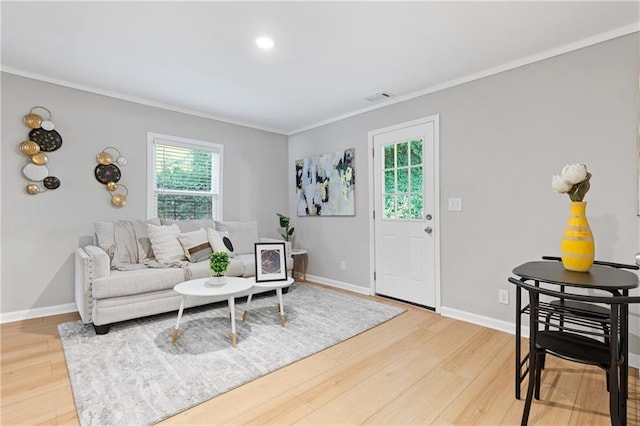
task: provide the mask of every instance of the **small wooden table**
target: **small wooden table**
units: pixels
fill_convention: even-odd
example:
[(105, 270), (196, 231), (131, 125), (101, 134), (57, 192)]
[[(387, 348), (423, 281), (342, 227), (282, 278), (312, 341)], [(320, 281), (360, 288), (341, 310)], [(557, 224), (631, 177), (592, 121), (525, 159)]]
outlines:
[(230, 313), (231, 324), (232, 332), (231, 336), (232, 346), (235, 347), (237, 342), (237, 338), (235, 318), (235, 297), (244, 294), (254, 286), (254, 280), (249, 278), (233, 277), (227, 277), (227, 283), (221, 286), (215, 286), (208, 284), (210, 278), (204, 278), (191, 280), (178, 284), (174, 288), (175, 291), (183, 296), (179, 310), (176, 324), (171, 343), (175, 344), (178, 336), (180, 322), (183, 312), (187, 296), (226, 296)]
[(278, 299), (278, 304), (277, 309), (281, 319), (281, 323), (282, 327), (285, 327), (286, 321), (284, 310), (283, 297), (282, 292), (282, 288), (286, 287), (294, 283), (294, 279), (290, 277), (285, 281), (277, 281), (259, 282), (255, 282), (255, 277), (247, 279), (252, 282), (253, 286), (251, 292), (248, 297), (246, 307), (242, 317), (243, 321), (247, 318), (249, 311), (250, 303), (252, 298), (253, 292), (253, 288), (258, 288), (267, 290), (270, 289), (275, 289)]
[(307, 256), (307, 251), (308, 250), (299, 248), (297, 249), (292, 249), (291, 251), (291, 255), (294, 259), (294, 267), (293, 271), (295, 270), (296, 258), (296, 256), (300, 256), (302, 261), (302, 265), (303, 281), (306, 281)]

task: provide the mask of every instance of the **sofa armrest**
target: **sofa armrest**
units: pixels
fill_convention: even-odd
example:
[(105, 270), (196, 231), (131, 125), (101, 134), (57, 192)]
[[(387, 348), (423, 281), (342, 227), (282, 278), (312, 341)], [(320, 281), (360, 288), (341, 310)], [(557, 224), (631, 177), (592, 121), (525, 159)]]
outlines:
[(75, 302), (83, 323), (88, 323), (92, 322), (93, 297), (92, 292), (92, 286), (95, 279), (110, 276), (110, 260), (108, 255), (100, 247), (89, 245), (82, 248), (76, 249), (75, 260)]

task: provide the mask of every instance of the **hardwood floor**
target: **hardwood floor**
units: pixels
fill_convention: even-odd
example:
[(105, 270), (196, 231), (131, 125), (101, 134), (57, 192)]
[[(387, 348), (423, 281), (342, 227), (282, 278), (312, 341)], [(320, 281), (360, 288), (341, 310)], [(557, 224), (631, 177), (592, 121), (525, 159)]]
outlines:
[[(161, 422), (166, 425), (219, 424), (310, 424), (333, 425), (371, 424), (453, 425), (468, 424), (484, 425), (519, 424), (523, 402), (514, 399), (514, 336), (441, 316), (430, 311), (376, 297), (383, 303), (402, 306), (408, 310), (394, 319), (344, 342), (270, 374)], [(4, 425), (48, 424), (78, 424), (63, 353), (56, 329), (57, 324), (79, 319), (76, 313), (5, 324), (1, 325), (1, 400), (0, 423)], [(601, 370), (548, 357), (542, 382), (541, 401), (534, 402), (530, 418), (531, 425), (609, 425), (608, 398), (605, 386), (605, 375)], [(640, 426), (640, 383), (637, 370), (632, 369), (630, 377), (629, 425)]]

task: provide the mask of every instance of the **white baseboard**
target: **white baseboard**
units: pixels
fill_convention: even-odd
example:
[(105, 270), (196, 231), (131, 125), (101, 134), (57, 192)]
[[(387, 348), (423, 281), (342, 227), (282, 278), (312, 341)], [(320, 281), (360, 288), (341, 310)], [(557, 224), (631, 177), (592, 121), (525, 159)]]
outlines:
[[(515, 323), (500, 320), (447, 307), (441, 307), (440, 311), (441, 315), (455, 319), (471, 323), (493, 329), (515, 335)], [(630, 353), (629, 356), (629, 366), (636, 368), (640, 368), (640, 354)], [(521, 326), (521, 336), (529, 336), (529, 326)]]
[(0, 313), (0, 324), (7, 323), (29, 319), (49, 316), (73, 312), (77, 312), (78, 310), (75, 303), (70, 303), (66, 304), (47, 307), (30, 309), (4, 313)]
[[(365, 295), (371, 295), (370, 288), (367, 288), (339, 281), (329, 279), (317, 276), (307, 274), (307, 280), (311, 281), (315, 283), (323, 284), (329, 286)], [(297, 276), (299, 278), (301, 278), (301, 275)]]

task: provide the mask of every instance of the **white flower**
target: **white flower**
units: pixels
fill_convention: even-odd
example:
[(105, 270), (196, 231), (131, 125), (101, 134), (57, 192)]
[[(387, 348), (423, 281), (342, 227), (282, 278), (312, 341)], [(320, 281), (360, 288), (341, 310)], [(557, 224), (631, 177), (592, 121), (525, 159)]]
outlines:
[(570, 191), (573, 185), (572, 184), (565, 181), (561, 176), (555, 175), (552, 179), (552, 189), (557, 192), (560, 193), (566, 193)]
[(572, 202), (582, 202), (586, 194), (590, 188), (590, 181), (592, 174), (588, 172), (585, 164), (577, 163), (575, 164), (565, 165), (560, 175), (552, 176), (552, 189), (559, 193), (565, 193), (569, 195)]
[[(565, 165), (561, 173), (562, 179), (569, 184), (573, 185), (582, 182), (586, 179), (587, 175), (587, 170), (585, 165), (578, 163), (579, 164)], [(567, 192), (566, 190), (562, 192)]]

